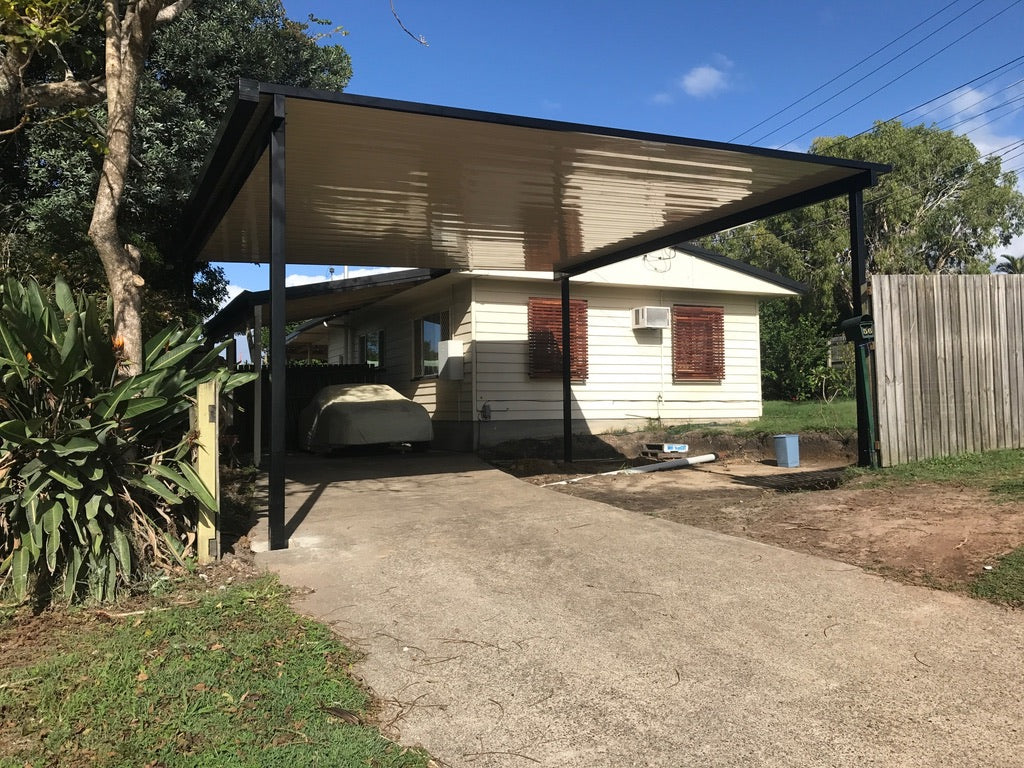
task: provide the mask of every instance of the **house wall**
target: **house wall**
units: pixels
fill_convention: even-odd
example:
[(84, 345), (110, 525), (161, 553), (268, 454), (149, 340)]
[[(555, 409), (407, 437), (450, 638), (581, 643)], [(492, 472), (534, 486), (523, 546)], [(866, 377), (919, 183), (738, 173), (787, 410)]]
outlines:
[[(361, 333), (383, 329), (385, 334), (384, 355), (380, 380), (426, 408), (434, 421), (435, 446), (456, 450), (473, 450), (473, 361), (470, 353), (472, 336), (471, 287), (468, 281), (454, 282), (443, 278), (410, 290), (350, 317), (347, 324), (352, 347)], [(452, 339), (463, 342), (465, 350), (463, 379), (456, 381), (435, 378), (415, 378), (413, 370), (414, 323), (426, 315), (445, 310), (449, 312)], [(343, 344), (343, 333), (337, 332), (337, 344)]]
[[(667, 424), (746, 419), (761, 416), (759, 337), (757, 297), (738, 294), (689, 290), (573, 283), (572, 297), (588, 300), (588, 380), (572, 386), (574, 430), (596, 433), (614, 429), (643, 427), (652, 418)], [(476, 374), (476, 407), (482, 416), (477, 435), (481, 446), (524, 436), (553, 436), (561, 434), (562, 396), (560, 380), (531, 380), (527, 374), (527, 297), (559, 297), (557, 282), (487, 278), (474, 280), (473, 300), (476, 328), (473, 352)], [(671, 330), (632, 330), (631, 308), (644, 305), (688, 304), (724, 306), (725, 378), (720, 382), (672, 383)]]

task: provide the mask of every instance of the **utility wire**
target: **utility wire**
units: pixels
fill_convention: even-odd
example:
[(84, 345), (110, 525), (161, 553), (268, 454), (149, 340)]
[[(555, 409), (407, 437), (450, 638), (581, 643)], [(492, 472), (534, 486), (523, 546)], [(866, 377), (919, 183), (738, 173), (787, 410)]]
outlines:
[[(975, 83), (980, 80), (1009, 67), (1015, 68), (1024, 62), (1024, 54), (951, 89), (922, 103), (908, 109), (891, 118), (881, 122), (880, 126), (897, 121), (903, 117), (916, 111), (939, 99), (941, 99)], [(871, 132), (875, 128), (872, 127), (838, 141), (836, 147)], [(948, 101), (922, 114), (922, 116), (929, 114), (949, 102)]]
[[(937, 122), (936, 125), (941, 125), (946, 122), (955, 118), (959, 115), (967, 112), (994, 98), (1003, 92), (1008, 90), (1024, 82), (1024, 79), (1020, 79), (991, 93), (964, 107), (951, 113)], [(986, 110), (975, 113), (970, 117), (953, 125), (948, 125), (947, 128), (951, 128), (994, 110), (1011, 103), (1020, 100), (1020, 96), (1003, 102)]]
[[(976, 113), (976, 114), (945, 127), (946, 130), (951, 130), (959, 126), (977, 119), (981, 116), (1014, 104), (1014, 103), (1024, 101), (1024, 95), (1015, 99), (1008, 100), (989, 109)], [(979, 125), (972, 127), (971, 132), (1007, 116), (1005, 115), (999, 115)], [(1011, 109), (1011, 113), (1016, 110)]]
[(960, 0), (954, 0), (911, 28), (854, 64), (850, 67), (813, 90), (742, 132), (733, 137), (729, 142), (734, 142), (741, 137), (751, 132), (814, 95), (888, 48), (956, 4)]
[(856, 80), (844, 89), (838, 91), (831, 96), (774, 129), (754, 140), (754, 145), (773, 135), (842, 95), (846, 91), (867, 79), (931, 38), (984, 2), (986, 0), (979, 0), (972, 5), (915, 43), (884, 62)]
[(929, 61), (933, 59), (1012, 8), (1020, 4), (1023, 0), (1015, 0), (1011, 4), (991, 16), (920, 62), (860, 99), (792, 139), (788, 143), (795, 142), (870, 98), (917, 69)]

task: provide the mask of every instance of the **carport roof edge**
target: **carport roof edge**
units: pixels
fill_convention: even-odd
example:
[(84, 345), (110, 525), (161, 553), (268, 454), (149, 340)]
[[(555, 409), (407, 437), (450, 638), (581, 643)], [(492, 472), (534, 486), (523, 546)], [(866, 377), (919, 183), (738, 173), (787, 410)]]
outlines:
[(287, 123), (286, 260), (291, 263), (349, 264), (438, 268), (542, 269), (570, 275), (874, 185), (887, 166), (787, 151), (300, 88), (241, 80), (186, 210), (185, 256), (208, 261), (269, 261), (269, 200), (266, 147), (283, 108)]

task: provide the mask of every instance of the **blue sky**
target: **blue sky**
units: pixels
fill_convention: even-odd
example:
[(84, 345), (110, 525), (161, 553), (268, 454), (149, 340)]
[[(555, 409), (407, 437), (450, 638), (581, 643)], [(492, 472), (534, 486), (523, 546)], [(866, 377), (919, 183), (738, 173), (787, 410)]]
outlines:
[[(430, 44), (419, 44), (396, 23), (390, 0), (284, 1), (291, 18), (327, 17), (349, 33), (338, 40), (351, 54), (354, 76), (347, 91), (351, 93), (706, 139), (805, 151), (815, 136), (856, 133), (912, 109), (903, 121), (934, 123), (969, 135), (983, 153), (1003, 149), (1006, 168), (1024, 169), (1024, 147), (1012, 145), (1024, 138), (1024, 59), (922, 108), (914, 108), (1024, 55), (1024, 0), (906, 0), (838, 2), (723, 0), (719, 2), (576, 0), (393, 0), (404, 27)], [(268, 269), (249, 265), (223, 265), (234, 290), (267, 288)], [(291, 284), (328, 278), (326, 268), (294, 265), (288, 269)], [(770, 116), (840, 75), (837, 80), (775, 118)], [(1024, 242), (1017, 241), (1009, 251), (1024, 253)], [(841, 74), (873, 53), (877, 54), (845, 75)]]

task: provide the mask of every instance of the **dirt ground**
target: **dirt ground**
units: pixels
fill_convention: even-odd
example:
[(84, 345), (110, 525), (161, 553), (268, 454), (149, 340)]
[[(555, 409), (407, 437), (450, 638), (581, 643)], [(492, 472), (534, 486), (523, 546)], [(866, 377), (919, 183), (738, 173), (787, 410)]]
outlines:
[[(640, 513), (840, 560), (909, 583), (953, 589), (966, 587), (987, 565), (1024, 543), (1024, 504), (998, 502), (984, 489), (944, 485), (916, 484), (885, 488), (869, 487), (870, 477), (839, 483), (844, 469), (853, 463), (852, 446), (840, 437), (816, 436), (806, 440), (801, 435), (801, 467), (777, 468), (771, 448), (761, 443), (714, 437), (720, 445), (691, 444), (690, 456), (711, 451), (721, 453), (718, 461), (678, 470), (653, 473), (586, 476), (638, 463), (630, 458), (648, 435), (601, 439), (611, 443), (619, 459), (595, 457), (600, 448), (583, 449), (588, 458), (569, 466), (548, 459), (498, 460), (494, 463), (532, 483), (543, 485), (584, 477), (573, 482), (551, 485), (552, 490), (603, 502)], [(545, 455), (542, 445), (532, 455)]]

